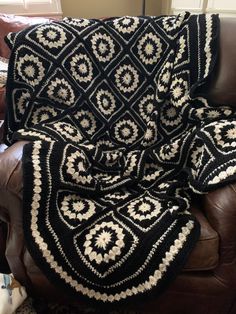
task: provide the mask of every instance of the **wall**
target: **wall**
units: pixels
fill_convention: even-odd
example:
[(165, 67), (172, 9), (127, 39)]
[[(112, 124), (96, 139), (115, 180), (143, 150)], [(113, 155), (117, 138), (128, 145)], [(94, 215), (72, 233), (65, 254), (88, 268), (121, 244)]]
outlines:
[[(67, 16), (81, 18), (95, 18), (113, 16), (134, 15), (141, 15), (142, 9), (142, 0), (61, 0), (61, 4), (62, 8), (63, 16)], [(146, 15), (159, 15), (161, 12), (161, 0), (146, 0)]]
[(219, 13), (221, 17), (222, 16), (231, 17), (236, 17), (236, 1), (234, 0), (223, 0), (225, 1), (219, 0), (172, 0), (172, 6), (171, 10), (174, 14), (178, 14), (180, 12), (184, 10), (189, 11), (193, 13)]

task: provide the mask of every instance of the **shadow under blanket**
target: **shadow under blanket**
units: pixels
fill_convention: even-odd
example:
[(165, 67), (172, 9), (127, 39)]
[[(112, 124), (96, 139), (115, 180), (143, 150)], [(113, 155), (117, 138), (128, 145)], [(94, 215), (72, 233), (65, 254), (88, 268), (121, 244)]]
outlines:
[(198, 87), (202, 85), (211, 72), (216, 62), (218, 45), (219, 19), (216, 15), (192, 15), (185, 13), (176, 16), (152, 17), (125, 17), (100, 20), (74, 19), (70, 18), (30, 27), (18, 33), (8, 34), (7, 41), (12, 50), (9, 67), (7, 89), (8, 110), (6, 124), (5, 140), (8, 145), (21, 138), (32, 141), (25, 146), (23, 157), (24, 189), (24, 230), (28, 248), (39, 266), (52, 282), (72, 295), (106, 304), (129, 301), (152, 292), (159, 293), (175, 276), (180, 270), (199, 237), (199, 224), (189, 212), (192, 192), (203, 193), (234, 179), (236, 171), (235, 161), (236, 131), (235, 113), (228, 107), (211, 107), (207, 100), (198, 95)]

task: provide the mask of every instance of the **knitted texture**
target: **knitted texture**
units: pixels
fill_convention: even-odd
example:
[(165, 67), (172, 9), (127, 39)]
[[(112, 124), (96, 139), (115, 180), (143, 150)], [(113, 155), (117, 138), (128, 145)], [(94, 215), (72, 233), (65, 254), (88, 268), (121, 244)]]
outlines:
[(7, 86), (8, 108), (5, 139), (8, 144), (18, 139), (28, 139), (32, 142), (25, 146), (23, 158), (24, 188), (24, 230), (28, 248), (36, 262), (49, 279), (72, 295), (106, 304), (128, 301), (153, 292), (158, 293), (174, 278), (184, 264), (199, 235), (199, 225), (189, 211), (192, 191), (202, 193), (234, 179), (236, 171), (235, 161), (236, 131), (235, 112), (229, 107), (211, 107), (205, 98), (198, 96), (198, 87), (202, 85), (211, 72), (215, 63), (218, 40), (219, 18), (214, 15), (192, 15), (184, 13), (177, 16), (155, 17), (125, 17), (103, 20), (71, 19), (33, 26), (16, 34), (8, 35), (7, 42), (12, 49)]

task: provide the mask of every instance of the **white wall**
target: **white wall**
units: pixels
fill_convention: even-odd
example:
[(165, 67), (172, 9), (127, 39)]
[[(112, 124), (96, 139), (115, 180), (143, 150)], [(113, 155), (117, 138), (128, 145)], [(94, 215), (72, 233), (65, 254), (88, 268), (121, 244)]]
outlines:
[(186, 10), (191, 12), (195, 12), (214, 13), (218, 13), (222, 16), (229, 16), (236, 17), (236, 1), (234, 0), (223, 0), (225, 1), (219, 0), (172, 0), (171, 11), (176, 14), (180, 11)]
[(222, 9), (226, 10), (235, 9), (236, 7), (236, 1), (234, 0), (208, 0), (208, 3), (209, 7)]
[[(95, 18), (115, 16), (131, 15), (141, 15), (142, 11), (142, 0), (61, 0), (61, 4), (62, 8), (63, 16), (90, 18)], [(146, 0), (146, 14), (151, 15), (161, 15), (161, 0)]]

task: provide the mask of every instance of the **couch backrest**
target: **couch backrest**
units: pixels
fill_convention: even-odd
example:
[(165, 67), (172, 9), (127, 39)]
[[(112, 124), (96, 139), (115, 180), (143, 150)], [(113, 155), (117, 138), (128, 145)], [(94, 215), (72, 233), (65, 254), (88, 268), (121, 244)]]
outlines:
[(228, 104), (236, 107), (236, 18), (221, 18), (220, 31), (219, 54), (216, 67), (211, 76), (211, 80), (207, 92), (208, 98), (215, 103), (222, 104)]
[(31, 17), (21, 16), (10, 14), (1, 14), (0, 12), (0, 56), (5, 58), (9, 58), (10, 54), (10, 51), (4, 40), (4, 37), (10, 32), (16, 32), (26, 28), (27, 27), (36, 24), (49, 22), (50, 20), (49, 18), (39, 17)]

